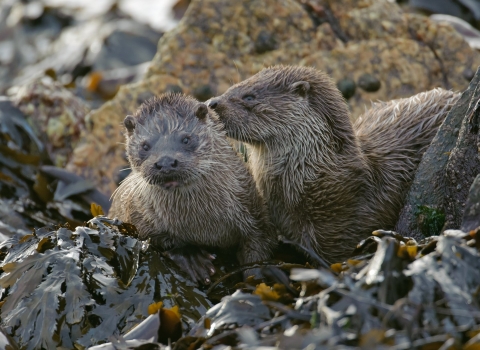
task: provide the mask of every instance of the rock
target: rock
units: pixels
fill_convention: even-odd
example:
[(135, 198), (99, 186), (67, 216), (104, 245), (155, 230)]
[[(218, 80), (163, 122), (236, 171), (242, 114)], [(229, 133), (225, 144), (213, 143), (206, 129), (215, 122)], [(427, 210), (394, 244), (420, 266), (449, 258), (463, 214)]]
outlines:
[[(469, 68), (475, 70), (480, 65), (477, 56), (478, 52), (472, 49), (459, 33), (453, 30), (451, 26), (445, 23), (437, 23), (419, 15), (411, 14), (405, 16), (411, 29), (412, 36), (422, 45), (429, 49), (435, 57), (440, 67), (440, 74), (443, 82), (442, 87), (459, 91), (464, 90), (467, 86), (462, 75), (465, 68)], [(458, 63), (463, 61), (463, 65)]]
[(461, 230), (465, 232), (476, 229), (476, 228), (480, 227), (480, 176), (478, 174), (470, 188), (466, 203), (463, 217), (461, 226)]
[(64, 167), (67, 163), (80, 136), (81, 131), (85, 130), (85, 117), (90, 110), (83, 101), (64, 88), (61, 84), (49, 78), (44, 78), (36, 80), (20, 89), (14, 99), (15, 104), (27, 117), (28, 122), (31, 124), (36, 135), (42, 140), (53, 163), (59, 167)]
[(438, 234), (446, 221), (451, 223), (444, 227), (459, 228), (468, 189), (475, 175), (479, 173), (478, 166), (478, 149), (474, 141), (478, 135), (472, 132), (470, 121), (476, 120), (470, 118), (474, 113), (475, 107), (480, 95), (480, 68), (469, 86), (449, 113), (430, 146), (425, 153), (416, 173), (415, 178), (406, 199), (406, 203), (400, 214), (395, 230), (401, 234), (418, 238)]
[(472, 69), (468, 68), (466, 68), (462, 73), (463, 77), (468, 81), (471, 81), (473, 78), (475, 74), (475, 73)]
[(357, 1), (347, 0), (349, 1), (340, 1), (331, 4), (332, 11), (337, 19), (340, 27), (350, 41), (368, 40), (393, 37), (408, 37), (408, 24), (405, 15), (398, 5), (394, 3), (386, 1), (362, 1), (363, 5), (356, 4)]
[(150, 61), (156, 52), (156, 46), (161, 35), (160, 33), (153, 30), (148, 26), (129, 20), (124, 19), (109, 23), (102, 28), (101, 35), (103, 41), (99, 51), (94, 53), (90, 52), (84, 64), (92, 66), (92, 70), (97, 71), (104, 71), (138, 65), (142, 63)]
[(183, 93), (183, 89), (180, 86), (176, 85), (172, 85), (168, 84), (165, 90), (165, 92), (179, 93)]
[(386, 0), (367, 0), (359, 2), (355, 0), (328, 1), (329, 6), (314, 0), (304, 1), (305, 7), (293, 0), (277, 1), (273, 0), (240, 2), (224, 0), (193, 0), (179, 25), (160, 39), (157, 52), (142, 82), (123, 86), (114, 99), (89, 115), (90, 124), (84, 133), (69, 165), (70, 169), (95, 181), (104, 193), (110, 193), (117, 187), (112, 179), (116, 168), (127, 163), (122, 159), (123, 147), (118, 143), (123, 142), (120, 124), (126, 114), (132, 113), (137, 108), (140, 94), (149, 93), (156, 94), (171, 90), (171, 85), (178, 86), (183, 92), (203, 99), (223, 93), (233, 84), (256, 73), (266, 66), (277, 64), (292, 64), (309, 65), (325, 71), (337, 82), (347, 77), (355, 82), (367, 74), (375, 78), (380, 84), (366, 84), (368, 91), (356, 88), (348, 101), (354, 119), (362, 113), (371, 100), (388, 100), (405, 97), (437, 87), (464, 90), (467, 84), (463, 71), (480, 66), (480, 53), (473, 50), (449, 25), (432, 21), (425, 17), (404, 13), (399, 6)]
[(192, 94), (194, 97), (201, 101), (205, 101), (216, 95), (213, 92), (212, 88), (209, 84), (205, 84), (197, 87), (193, 89)]
[[(469, 189), (475, 178), (480, 172), (480, 97), (480, 83), (477, 83), (470, 92), (471, 96), (466, 114), (462, 114), (463, 119), (456, 144), (449, 157), (445, 172), (445, 211), (446, 217), (445, 228), (458, 228), (461, 224)], [(478, 80), (479, 71), (477, 71), (477, 75), (471, 83), (471, 88), (474, 81)]]
[(378, 91), (381, 85), (381, 83), (377, 78), (370, 74), (364, 74), (359, 77), (358, 82), (358, 86), (364, 90), (368, 92), (373, 92)]
[(277, 46), (277, 42), (274, 35), (266, 31), (261, 31), (257, 37), (255, 41), (255, 51), (257, 54), (261, 54), (270, 51), (274, 50)]
[(353, 96), (355, 94), (356, 86), (355, 82), (351, 79), (347, 78), (344, 78), (337, 83), (337, 87), (340, 91), (345, 99), (347, 100)]

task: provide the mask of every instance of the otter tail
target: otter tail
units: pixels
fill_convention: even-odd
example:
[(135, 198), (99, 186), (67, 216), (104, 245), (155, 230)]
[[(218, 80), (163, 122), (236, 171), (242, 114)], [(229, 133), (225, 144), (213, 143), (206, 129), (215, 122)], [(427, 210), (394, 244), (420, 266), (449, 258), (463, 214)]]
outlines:
[(354, 130), (369, 168), (372, 182), (372, 190), (368, 199), (372, 217), (378, 220), (378, 227), (389, 228), (393, 227), (400, 211), (418, 165), (423, 155), (449, 111), (458, 99), (460, 94), (438, 88), (433, 90), (417, 94), (411, 97), (391, 101), (374, 103), (371, 109), (366, 111), (354, 124)]

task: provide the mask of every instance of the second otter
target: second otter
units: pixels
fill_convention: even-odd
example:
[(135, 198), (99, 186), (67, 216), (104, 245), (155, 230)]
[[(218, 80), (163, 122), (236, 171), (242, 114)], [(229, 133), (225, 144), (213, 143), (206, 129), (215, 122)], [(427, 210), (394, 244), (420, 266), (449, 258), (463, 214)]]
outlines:
[(248, 79), (233, 86), (222, 95), (207, 102), (217, 113), (225, 125), (228, 136), (248, 144), (249, 161), (254, 177), (268, 204), (271, 220), (284, 235), (315, 251), (332, 262), (347, 258), (357, 243), (377, 228), (393, 228), (418, 164), (447, 113), (458, 98), (458, 94), (439, 89), (417, 95), (411, 98), (376, 104), (353, 125), (350, 120), (347, 104), (331, 79), (325, 74), (312, 68), (302, 67), (277, 66), (265, 69)]
[[(115, 191), (109, 215), (134, 224), (143, 238), (151, 237), (154, 243), (165, 250), (174, 250), (176, 255), (184, 256), (188, 246), (216, 247), (223, 248), (238, 247), (237, 257), (240, 263), (248, 263), (268, 259), (275, 240), (271, 238), (264, 201), (258, 193), (253, 178), (230, 145), (215, 113), (193, 98), (178, 94), (166, 94), (143, 103), (134, 116), (127, 116), (124, 121), (126, 132), (126, 149), (132, 172)], [(202, 264), (210, 268), (209, 261), (200, 257), (199, 248), (193, 247), (193, 254), (197, 259), (198, 264), (185, 261), (181, 264), (193, 279), (205, 283), (209, 276)]]

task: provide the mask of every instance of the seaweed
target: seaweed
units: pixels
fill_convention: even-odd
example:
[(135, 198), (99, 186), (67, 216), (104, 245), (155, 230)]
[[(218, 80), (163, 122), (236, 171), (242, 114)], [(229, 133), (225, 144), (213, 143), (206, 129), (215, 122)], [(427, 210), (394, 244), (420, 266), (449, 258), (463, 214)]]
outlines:
[(415, 214), (417, 219), (418, 226), (420, 230), (424, 237), (428, 237), (434, 235), (438, 235), (441, 231), (445, 223), (445, 214), (442, 210), (429, 207), (425, 205), (419, 205)]
[[(432, 237), (417, 244), (414, 240), (391, 232), (377, 233), (382, 237), (359, 246), (357, 253), (364, 254), (363, 249), (371, 250), (371, 242), (378, 243), (372, 259), (352, 260), (338, 276), (326, 268), (315, 269), (295, 268), (290, 273), (290, 287), (295, 288), (300, 292), (299, 297), (281, 303), (272, 300), (273, 292), (279, 288), (272, 285), (270, 294), (266, 285), (258, 285), (254, 295), (239, 292), (225, 298), (207, 313), (187, 335), (179, 340), (175, 349), (185, 348), (190, 345), (197, 349), (199, 342), (205, 348), (220, 346), (245, 346), (249, 347), (272, 346), (283, 349), (362, 347), (367, 348), (379, 348), (393, 346), (397, 349), (407, 349), (425, 346), (436, 348), (478, 343), (476, 335), (480, 329), (480, 298), (477, 291), (480, 280), (480, 254), (472, 245), (472, 235), (461, 231), (447, 231), (444, 235)], [(423, 249), (434, 241), (437, 245), (427, 254), (422, 254)]]
[(8, 251), (1, 266), (0, 285), (2, 289), (1, 324), (21, 348), (32, 349), (81, 346), (86, 347), (107, 341), (111, 337), (123, 334), (149, 316), (148, 307), (160, 301), (167, 307), (178, 306), (181, 312), (184, 328), (188, 329), (211, 305), (203, 293), (177, 273), (163, 257), (149, 247), (148, 243), (139, 241), (133, 226), (101, 216), (88, 221), (88, 226), (80, 226), (73, 230), (68, 227), (44, 228), (22, 238), (15, 236), (2, 244)]

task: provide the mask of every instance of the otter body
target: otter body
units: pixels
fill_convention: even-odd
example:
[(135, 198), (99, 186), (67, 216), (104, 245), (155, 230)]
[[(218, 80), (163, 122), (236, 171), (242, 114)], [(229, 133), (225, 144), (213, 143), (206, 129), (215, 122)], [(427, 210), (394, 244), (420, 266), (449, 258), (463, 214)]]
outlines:
[(379, 228), (393, 228), (420, 159), (458, 95), (441, 89), (384, 104), (376, 104), (352, 126), (346, 102), (328, 75), (312, 68), (275, 66), (265, 69), (248, 79), (233, 86), (222, 95), (206, 103), (217, 112), (229, 136), (248, 145), (250, 166), (255, 179), (267, 202), (271, 220), (282, 234), (315, 251), (332, 263), (347, 258), (358, 242)]
[(240, 263), (249, 263), (268, 259), (274, 241), (269, 235), (268, 221), (264, 202), (258, 193), (254, 180), (229, 143), (214, 111), (208, 111), (207, 107), (194, 99), (180, 94), (166, 94), (148, 101), (141, 106), (134, 116), (127, 116), (124, 122), (126, 129), (126, 149), (132, 172), (121, 184), (114, 194), (110, 215), (132, 223), (136, 226), (142, 238), (150, 237), (154, 244), (166, 250), (193, 245), (197, 246), (226, 248), (238, 246), (237, 256)]
[(366, 201), (371, 203), (368, 210), (373, 222), (379, 228), (393, 229), (396, 223), (418, 166), (424, 153), (430, 144), (451, 108), (459, 98), (460, 94), (438, 88), (429, 91), (420, 93), (408, 98), (399, 99), (387, 102), (377, 102), (354, 123), (354, 131), (367, 162), (371, 182), (370, 189), (367, 194)]

